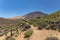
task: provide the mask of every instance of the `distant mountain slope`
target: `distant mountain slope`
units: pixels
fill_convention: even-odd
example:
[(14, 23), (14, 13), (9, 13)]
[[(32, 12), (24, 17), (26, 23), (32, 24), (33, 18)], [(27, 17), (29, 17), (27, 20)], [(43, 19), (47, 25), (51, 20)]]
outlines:
[(8, 19), (13, 20), (21, 20), (25, 18), (21, 16), (20, 16), (16, 16)]
[(0, 31), (3, 30), (4, 30), (10, 27), (16, 26), (18, 24), (19, 20), (14, 20), (3, 18), (0, 17)]
[(56, 20), (60, 19), (60, 10), (57, 11), (51, 14), (46, 16), (46, 17), (43, 18), (47, 19), (51, 19), (52, 21), (52, 19)]
[(48, 15), (42, 12), (32, 12), (28, 14), (26, 14), (25, 17), (24, 15), (25, 19), (33, 19), (37, 17), (45, 17), (43, 16)]

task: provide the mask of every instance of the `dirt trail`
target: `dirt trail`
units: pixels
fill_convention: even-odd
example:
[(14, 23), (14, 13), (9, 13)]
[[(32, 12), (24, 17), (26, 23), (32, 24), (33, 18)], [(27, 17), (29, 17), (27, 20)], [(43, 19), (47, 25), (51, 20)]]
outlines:
[(37, 28), (35, 26), (33, 29), (33, 33), (29, 40), (44, 40), (48, 37), (58, 37), (60, 40), (60, 33), (58, 31), (50, 30), (44, 30), (46, 29), (41, 30), (37, 30)]
[(29, 40), (36, 40), (41, 38), (39, 36), (41, 35), (37, 33), (41, 32), (35, 28), (33, 28), (32, 27), (33, 33)]
[[(42, 29), (44, 30), (38, 30), (35, 26), (34, 28), (31, 24), (31, 28), (33, 31), (33, 33), (29, 39), (30, 40), (44, 40), (48, 37), (53, 36), (54, 37), (58, 37), (60, 40), (60, 33), (57, 31), (52, 30), (48, 30)], [(24, 33), (26, 32), (21, 32), (17, 38), (15, 39), (18, 40), (26, 40), (24, 37)]]
[(16, 40), (25, 40), (24, 37), (24, 33), (26, 32), (22, 32), (20, 34), (19, 32), (18, 38), (17, 36)]

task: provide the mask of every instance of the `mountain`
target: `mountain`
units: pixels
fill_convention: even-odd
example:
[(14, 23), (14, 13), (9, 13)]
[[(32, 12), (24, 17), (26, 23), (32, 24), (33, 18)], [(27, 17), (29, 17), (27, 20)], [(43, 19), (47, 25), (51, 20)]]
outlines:
[(21, 16), (20, 16), (16, 16), (8, 19), (13, 20), (21, 20), (25, 18)]
[(42, 12), (31, 12), (31, 13), (24, 15), (25, 19), (33, 19), (37, 17), (43, 17), (47, 15), (48, 14), (46, 14)]

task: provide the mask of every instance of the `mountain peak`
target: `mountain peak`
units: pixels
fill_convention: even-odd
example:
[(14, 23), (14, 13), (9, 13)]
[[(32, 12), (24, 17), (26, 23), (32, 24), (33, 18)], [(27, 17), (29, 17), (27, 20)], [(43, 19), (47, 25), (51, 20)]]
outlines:
[(37, 12), (32, 12), (28, 14), (27, 14), (24, 16), (26, 20), (27, 19), (33, 19), (37, 17), (42, 17), (46, 15), (48, 15), (42, 12), (36, 11)]

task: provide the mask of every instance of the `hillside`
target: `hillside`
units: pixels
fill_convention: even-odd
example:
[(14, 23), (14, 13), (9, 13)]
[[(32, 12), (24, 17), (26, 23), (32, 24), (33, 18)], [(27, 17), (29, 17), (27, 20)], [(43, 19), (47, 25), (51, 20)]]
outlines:
[(60, 30), (60, 10), (58, 11), (57, 11), (44, 17), (40, 18), (36, 18), (32, 20), (31, 19), (29, 23), (34, 25), (35, 26), (39, 26), (39, 28), (48, 28), (49, 30), (49, 28), (57, 30), (57, 29)]
[(50, 19), (55, 19), (53, 20), (58, 19), (60, 19), (60, 10), (57, 11), (50, 14), (43, 18)]
[[(60, 10), (59, 11), (54, 12), (48, 15), (41, 12), (33, 12), (26, 15), (25, 16), (21, 17), (20, 16), (12, 17), (12, 18), (0, 18), (0, 33), (2, 33), (3, 32), (4, 34), (6, 34), (4, 33), (5, 31), (10, 31), (7, 33), (9, 35), (8, 33), (10, 32), (10, 37), (7, 36), (6, 37), (10, 38), (13, 37), (14, 39), (16, 39), (16, 40), (26, 40), (27, 39), (27, 40), (45, 40), (47, 37), (56, 37), (56, 38), (59, 38), (59, 40), (60, 40)], [(29, 20), (24, 20), (24, 19), (29, 19)], [(26, 35), (29, 35), (25, 38)], [(31, 32), (31, 30), (33, 31)], [(30, 20), (31, 19), (31, 20)], [(9, 29), (10, 29), (10, 30)], [(29, 31), (30, 30), (30, 31)], [(27, 32), (27, 33), (26, 32)], [(26, 34), (25, 33), (26, 33)], [(4, 37), (4, 36), (3, 37)]]
[[(5, 18), (0, 17), (0, 29), (6, 29), (4, 28), (15, 26), (18, 22), (23, 20), (24, 19), (32, 19), (34, 20), (29, 20), (31, 24), (32, 23), (34, 25), (40, 25), (38, 23), (42, 22), (43, 25), (43, 22), (48, 23), (48, 21), (53, 22), (51, 21), (56, 22), (60, 22), (59, 19), (60, 21), (60, 10), (58, 11), (48, 15), (44, 13), (40, 12), (32, 12), (22, 17), (21, 16), (17, 16), (10, 18), (7, 19)], [(40, 17), (42, 18), (38, 18), (38, 20), (36, 17)], [(33, 18), (35, 18), (37, 19), (35, 19)], [(44, 16), (45, 16), (45, 17), (44, 18)]]
[(48, 14), (46, 14), (42, 12), (33, 12), (29, 13), (25, 15), (24, 14), (25, 19), (33, 19), (37, 17), (43, 17), (47, 15)]
[(13, 20), (4, 18), (0, 18), (0, 31), (3, 31), (11, 27), (16, 26), (19, 22), (21, 20)]

